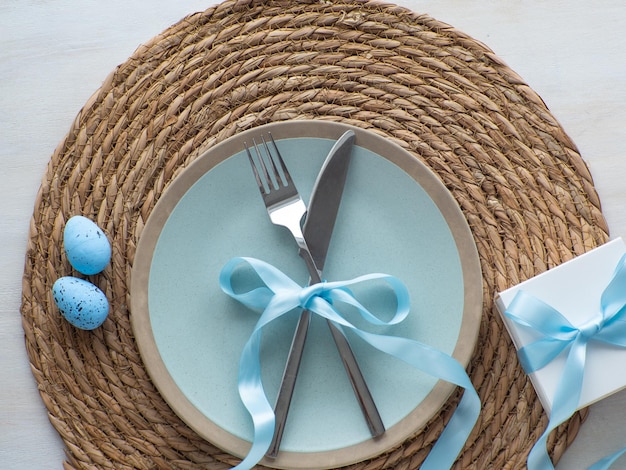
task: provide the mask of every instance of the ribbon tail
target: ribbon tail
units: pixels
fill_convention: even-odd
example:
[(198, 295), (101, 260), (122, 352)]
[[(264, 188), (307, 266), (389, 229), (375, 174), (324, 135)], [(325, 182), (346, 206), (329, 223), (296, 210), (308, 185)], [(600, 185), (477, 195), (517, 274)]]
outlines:
[(261, 330), (257, 329), (252, 335), (246, 344), (240, 360), (239, 371), (239, 394), (242, 401), (253, 421), (254, 431), (254, 437), (252, 445), (247, 455), (241, 463), (233, 468), (237, 470), (249, 470), (264, 457), (271, 443), (275, 427), (275, 417), (274, 412), (268, 401), (262, 384), (261, 375), (260, 354)]
[(606, 319), (609, 320), (616, 314), (626, 306), (626, 293), (624, 287), (626, 284), (626, 254), (624, 254), (618, 263), (613, 274), (613, 277), (603, 292), (601, 298), (601, 304), (603, 313)]
[(563, 375), (559, 381), (553, 402), (553, 406), (547, 428), (532, 448), (527, 461), (529, 470), (553, 470), (554, 466), (547, 451), (547, 442), (549, 434), (573, 415), (578, 407), (580, 399), (586, 356), (586, 339), (578, 337), (572, 345), (566, 361)]
[(451, 467), (463, 448), (478, 418), (481, 406), (479, 397), (465, 370), (460, 363), (450, 356), (429, 346), (406, 338), (378, 335), (355, 329), (353, 331), (372, 346), (407, 363), (408, 364), (433, 376), (461, 387), (465, 389), (463, 396), (450, 420), (426, 459), (422, 465), (421, 470), (439, 470)]
[[(296, 284), (270, 265), (251, 258), (234, 258), (225, 266), (220, 274), (220, 285), (226, 294), (250, 308), (265, 308), (242, 352), (239, 364), (238, 389), (241, 400), (252, 419), (254, 432), (253, 442), (246, 457), (233, 469), (240, 470), (250, 470), (265, 456), (273, 438), (275, 427), (275, 416), (274, 411), (268, 400), (262, 383), (261, 366), (261, 350), (262, 330), (267, 325), (298, 306), (298, 297), (297, 292), (288, 291)], [(261, 277), (267, 287), (269, 283), (273, 288), (264, 287), (237, 293), (231, 283), (234, 272), (239, 266), (249, 264)], [(277, 295), (275, 291), (280, 291), (282, 295)]]
[(450, 468), (462, 450), (477, 420), (480, 410), (480, 400), (474, 388), (465, 388), (465, 392), (453, 415), (420, 469), (425, 470), (436, 470), (444, 468)]
[(591, 466), (588, 470), (606, 470), (622, 456), (626, 451), (626, 447), (608, 456), (601, 459)]

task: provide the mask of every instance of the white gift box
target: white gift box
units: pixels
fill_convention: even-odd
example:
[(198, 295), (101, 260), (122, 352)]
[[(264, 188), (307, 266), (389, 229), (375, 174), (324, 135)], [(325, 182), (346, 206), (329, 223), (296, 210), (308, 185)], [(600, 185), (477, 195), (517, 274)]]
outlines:
[[(597, 248), (506, 290), (496, 296), (496, 305), (503, 318), (507, 329), (517, 349), (539, 338), (529, 328), (521, 326), (503, 314), (519, 290), (525, 291), (556, 309), (574, 326), (581, 326), (600, 312), (600, 300), (602, 293), (612, 279), (616, 266), (626, 251), (626, 245), (620, 237)], [(626, 387), (626, 349), (591, 340), (588, 344), (586, 363), (579, 407), (583, 408), (617, 391)], [(545, 367), (530, 374), (531, 381), (546, 412), (550, 415), (556, 390), (562, 375), (568, 348)]]

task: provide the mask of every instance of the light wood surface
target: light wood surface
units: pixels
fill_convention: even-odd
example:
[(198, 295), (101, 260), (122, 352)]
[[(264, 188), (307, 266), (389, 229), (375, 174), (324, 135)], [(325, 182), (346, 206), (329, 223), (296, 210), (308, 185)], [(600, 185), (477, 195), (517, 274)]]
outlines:
[[(28, 363), (20, 317), (21, 281), (28, 229), (36, 193), (51, 154), (63, 138), (78, 111), (114, 67), (123, 62), (139, 46), (187, 14), (206, 9), (216, 2), (195, 0), (114, 0), (106, 2), (91, 0), (10, 0), (0, 3), (0, 161), (3, 167), (0, 176), (0, 373), (0, 464), (3, 469), (62, 469), (63, 444), (49, 422)], [(582, 1), (504, 0), (397, 0), (399, 4), (452, 25), (489, 46), (539, 94), (579, 148), (592, 173), (613, 238), (626, 235), (626, 214), (622, 202), (626, 197), (626, 158), (623, 154), (626, 131), (626, 38), (622, 29), (626, 22), (626, 3), (621, 0)], [(601, 457), (626, 445), (626, 392), (619, 393), (594, 405), (578, 437), (558, 465), (558, 470), (584, 469)], [(617, 469), (626, 467), (626, 458), (614, 465)]]

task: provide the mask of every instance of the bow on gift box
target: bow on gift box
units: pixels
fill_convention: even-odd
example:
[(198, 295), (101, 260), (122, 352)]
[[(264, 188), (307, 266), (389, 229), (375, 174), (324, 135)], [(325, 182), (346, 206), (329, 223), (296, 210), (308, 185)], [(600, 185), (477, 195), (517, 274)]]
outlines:
[[(404, 320), (409, 312), (409, 296), (405, 285), (395, 277), (383, 274), (370, 274), (347, 281), (337, 282), (324, 282), (303, 288), (273, 266), (254, 258), (233, 258), (225, 265), (220, 274), (220, 285), (224, 292), (251, 309), (263, 312), (245, 346), (240, 360), (238, 386), (240, 397), (252, 418), (254, 427), (254, 437), (251, 449), (243, 461), (237, 466), (237, 470), (249, 469), (262, 459), (270, 444), (273, 435), (275, 423), (273, 410), (266, 397), (261, 380), (260, 347), (262, 331), (265, 326), (296, 308), (306, 309), (352, 331), (375, 348), (433, 376), (464, 388), (465, 392), (452, 417), (421, 468), (439, 470), (450, 468), (464, 445), (480, 413), (480, 400), (464, 368), (452, 357), (427, 345), (405, 338), (371, 333), (358, 328), (347, 320), (336, 307), (343, 303), (356, 308), (364, 319), (375, 325), (395, 325)], [(366, 309), (350, 292), (348, 287), (373, 280), (386, 281), (396, 295), (396, 312), (392, 319), (387, 322), (381, 320)], [(260, 287), (249, 290), (237, 288), (234, 274), (237, 269), (246, 265), (255, 271), (262, 283)]]
[[(504, 314), (513, 321), (538, 333), (541, 338), (521, 348), (518, 352), (519, 361), (527, 373), (532, 373), (544, 367), (562, 353), (568, 350), (565, 365), (554, 396), (551, 415), (546, 429), (529, 454), (527, 463), (530, 470), (545, 470), (554, 468), (546, 449), (546, 444), (550, 432), (571, 417), (578, 408), (581, 394), (588, 342), (600, 342), (623, 348), (626, 347), (626, 254), (620, 260), (609, 283), (601, 295), (599, 312), (585, 324), (577, 327), (572, 324), (554, 308), (524, 291), (519, 291)], [(606, 469), (626, 451), (625, 448), (595, 463), (590, 469), (597, 470)]]

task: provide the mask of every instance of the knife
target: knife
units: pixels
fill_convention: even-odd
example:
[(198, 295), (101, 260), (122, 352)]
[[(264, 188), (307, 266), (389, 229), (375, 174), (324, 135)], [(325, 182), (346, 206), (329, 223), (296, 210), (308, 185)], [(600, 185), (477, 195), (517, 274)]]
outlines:
[[(354, 131), (347, 131), (337, 141), (331, 149), (319, 173), (312, 192), (303, 229), (303, 233), (314, 262), (321, 275), (340, 204), (355, 137)], [(275, 458), (279, 450), (303, 352), (311, 316), (310, 311), (304, 310), (301, 314), (293, 338), (275, 406), (276, 425), (273, 439), (266, 455), (270, 458)], [(348, 342), (342, 331), (331, 322), (327, 322), (352, 386), (372, 436), (377, 437), (385, 432), (385, 427)]]

